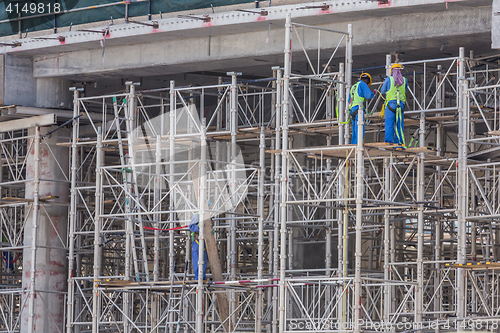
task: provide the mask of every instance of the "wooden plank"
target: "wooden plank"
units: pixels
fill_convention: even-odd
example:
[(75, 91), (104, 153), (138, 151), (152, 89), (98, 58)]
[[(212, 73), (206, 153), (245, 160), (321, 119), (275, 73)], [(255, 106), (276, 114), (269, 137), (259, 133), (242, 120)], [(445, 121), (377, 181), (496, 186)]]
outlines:
[(49, 114), (31, 117), (1, 122), (0, 123), (0, 132), (4, 132), (13, 131), (24, 129), (37, 126), (45, 126), (57, 124), (57, 118), (56, 114), (51, 113), (53, 114)]
[(500, 269), (500, 262), (488, 262), (484, 263), (475, 263), (457, 264), (449, 265), (450, 267), (455, 268), (459, 268), (473, 270), (485, 270), (489, 269), (493, 270), (496, 269)]
[[(212, 232), (213, 227), (211, 218), (210, 217), (204, 220), (204, 230), (205, 246), (207, 250), (208, 258), (214, 281), (224, 281), (220, 259), (214, 234)], [(216, 293), (218, 307), (221, 321), (225, 321), (223, 326), (226, 332), (230, 332), (231, 330), (229, 324), (230, 323), (229, 316), (229, 304), (227, 296), (227, 293)], [(191, 172), (193, 182), (194, 190), (197, 195), (195, 196), (199, 206), (199, 193), (199, 178), (198, 167), (194, 165), (196, 163), (190, 162), (189, 165)], [(205, 209), (208, 213), (209, 208), (207, 202), (204, 202)]]

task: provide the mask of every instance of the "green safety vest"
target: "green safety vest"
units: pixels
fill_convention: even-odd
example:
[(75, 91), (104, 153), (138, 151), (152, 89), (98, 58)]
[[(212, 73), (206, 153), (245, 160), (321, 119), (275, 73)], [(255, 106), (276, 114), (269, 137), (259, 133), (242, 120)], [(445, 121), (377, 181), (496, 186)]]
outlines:
[(354, 85), (352, 87), (350, 93), (351, 97), (351, 101), (349, 105), (349, 109), (350, 109), (354, 106), (362, 104), (364, 107), (365, 99), (365, 98), (360, 96), (358, 93), (358, 88), (361, 81), (359, 81)]
[(404, 78), (404, 82), (402, 85), (398, 86), (395, 85), (395, 80), (393, 76), (390, 76), (390, 88), (386, 94), (386, 104), (390, 101), (399, 100), (399, 102), (403, 102), (406, 103), (406, 92), (405, 94), (407, 80), (408, 79)]
[[(406, 103), (406, 92), (405, 94), (407, 80), (408, 79), (404, 78), (404, 82), (402, 85), (398, 86), (395, 85), (395, 80), (393, 76), (390, 76), (390, 88), (386, 95), (386, 100), (384, 104), (383, 110), (385, 110), (387, 106), (390, 101), (397, 101), (396, 112), (395, 110), (396, 116), (396, 121), (400, 121), (403, 117), (400, 105), (401, 102)], [(405, 141), (404, 134), (397, 129), (396, 128), (395, 132), (398, 139), (403, 142), (404, 147), (405, 145)]]

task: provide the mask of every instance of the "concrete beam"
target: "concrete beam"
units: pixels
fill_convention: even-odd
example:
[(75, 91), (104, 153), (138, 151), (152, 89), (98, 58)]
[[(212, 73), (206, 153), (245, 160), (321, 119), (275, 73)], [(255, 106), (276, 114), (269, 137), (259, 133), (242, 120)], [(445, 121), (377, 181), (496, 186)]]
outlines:
[[(62, 76), (71, 78), (109, 76), (148, 76), (199, 71), (210, 71), (222, 69), (261, 66), (267, 61), (271, 65), (281, 64), (284, 41), (284, 34), (281, 25), (272, 25), (268, 39), (269, 22), (265, 22), (266, 30), (260, 31), (237, 32), (250, 29), (251, 25), (243, 29), (244, 24), (232, 30), (230, 34), (214, 35), (210, 37), (195, 37), (188, 35), (184, 38), (136, 44), (137, 40), (133, 39), (130, 45), (112, 46), (106, 43), (105, 57), (102, 49), (94, 49), (69, 52), (51, 56), (35, 56), (34, 67), (34, 77), (55, 77)], [(402, 6), (390, 12), (379, 12), (380, 16), (362, 19), (362, 16), (353, 16), (354, 21), (347, 15), (340, 16), (319, 14), (315, 17), (315, 25), (325, 28), (344, 31), (348, 22), (353, 24), (355, 55), (414, 50), (429, 47), (435, 47), (433, 40), (464, 45), (469, 37), (476, 40), (477, 36), (489, 34), (491, 27), (491, 7), (485, 6), (460, 7), (456, 5), (454, 10), (447, 10), (441, 2), (442, 10), (427, 12), (432, 6), (420, 6), (421, 12), (408, 14), (401, 13)], [(298, 28), (298, 33), (307, 50), (317, 49), (318, 32), (312, 29)], [(330, 51), (337, 45), (341, 35), (321, 32), (321, 50)], [(299, 42), (293, 42), (294, 61), (304, 59)], [(378, 8), (376, 3), (364, 1), (359, 6), (364, 9)], [(296, 17), (294, 22), (309, 23), (304, 17)], [(234, 22), (235, 18), (227, 17), (227, 20)], [(384, 16), (394, 12), (396, 16)], [(481, 1), (467, 3), (481, 4)], [(340, 24), (336, 17), (342, 17)]]
[(0, 122), (0, 132), (4, 132), (13, 131), (30, 128), (30, 127), (41, 126), (53, 125), (57, 124), (57, 116), (54, 114), (47, 114), (44, 115), (27, 118)]
[(65, 37), (64, 41), (29, 38), (19, 40), (21, 46), (17, 47), (5, 46), (0, 48), (0, 53), (12, 53), (28, 55), (45, 54), (53, 54), (59, 52), (69, 52), (78, 50), (101, 49), (103, 43), (107, 47), (164, 41), (181, 40), (197, 37), (217, 36), (256, 31), (267, 30), (269, 23), (283, 26), (286, 14), (291, 12), (293, 20), (308, 24), (323, 24), (329, 22), (344, 22), (376, 17), (383, 17), (415, 13), (432, 13), (440, 11), (483, 6), (491, 6), (491, 0), (414, 0), (410, 2), (406, 0), (393, 0), (384, 5), (377, 1), (357, 1), (331, 0), (320, 3), (330, 5), (326, 11), (319, 8), (317, 2), (287, 5), (264, 8), (268, 13), (265, 17), (258, 14), (235, 11), (211, 14), (207, 8), (210, 19), (209, 23), (193, 18), (167, 18), (158, 20), (159, 28), (131, 23), (121, 24), (110, 26), (106, 23), (102, 27), (91, 29), (96, 32), (82, 31), (74, 31), (45, 36), (54, 38), (61, 36)]

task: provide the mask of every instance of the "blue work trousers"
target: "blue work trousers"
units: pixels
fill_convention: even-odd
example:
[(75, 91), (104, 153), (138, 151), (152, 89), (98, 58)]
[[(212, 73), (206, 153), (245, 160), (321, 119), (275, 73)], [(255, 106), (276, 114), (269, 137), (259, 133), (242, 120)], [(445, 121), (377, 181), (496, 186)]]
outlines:
[(404, 144), (404, 118), (403, 113), (405, 105), (403, 102), (400, 102), (401, 112), (401, 116), (396, 118), (396, 112), (390, 111), (389, 106), (394, 110), (397, 110), (397, 105), (396, 101), (390, 101), (387, 106), (385, 112), (385, 142), (388, 143)]
[[(358, 128), (357, 124), (358, 120), (358, 117), (359, 111), (354, 118), (351, 118), (352, 128), (351, 134), (352, 132), (351, 140), (351, 144), (357, 144)], [(365, 128), (365, 123), (363, 123), (363, 138), (364, 140)], [(356, 111), (351, 110), (351, 113)]]
[[(195, 276), (195, 280), (198, 280), (198, 273), (199, 249), (199, 245), (197, 241), (193, 241), (192, 244), (192, 260), (193, 268)], [(206, 269), (208, 261), (208, 255), (205, 247), (204, 255), (203, 276), (203, 280), (206, 280)]]

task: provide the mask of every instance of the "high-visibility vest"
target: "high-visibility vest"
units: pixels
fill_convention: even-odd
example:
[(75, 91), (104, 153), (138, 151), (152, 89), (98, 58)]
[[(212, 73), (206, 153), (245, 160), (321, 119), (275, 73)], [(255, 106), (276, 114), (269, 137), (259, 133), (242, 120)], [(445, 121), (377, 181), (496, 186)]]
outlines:
[[(405, 77), (403, 84), (399, 86), (396, 86), (394, 77), (390, 75), (389, 80), (390, 78), (390, 88), (387, 93), (386, 96), (386, 104), (391, 101), (399, 100), (401, 102), (406, 103), (406, 86), (407, 80)], [(398, 97), (398, 92), (399, 94), (399, 99)]]
[(350, 109), (354, 106), (360, 105), (361, 103), (363, 106), (365, 102), (365, 98), (360, 96), (358, 93), (358, 88), (361, 81), (359, 81), (354, 85), (352, 87), (350, 93), (351, 97), (351, 101), (349, 105), (349, 109)]

